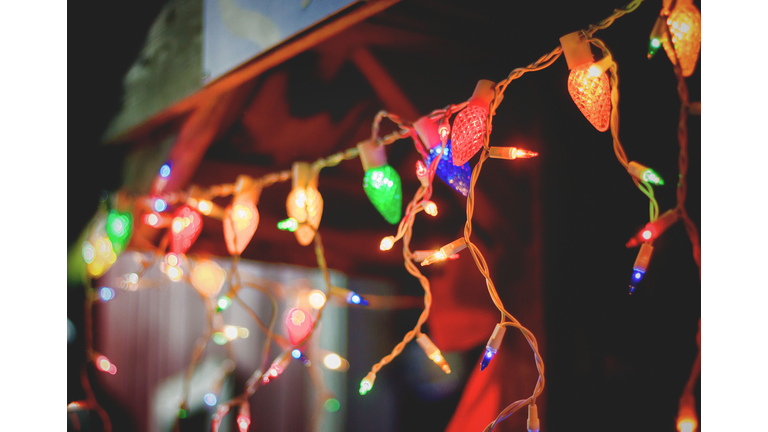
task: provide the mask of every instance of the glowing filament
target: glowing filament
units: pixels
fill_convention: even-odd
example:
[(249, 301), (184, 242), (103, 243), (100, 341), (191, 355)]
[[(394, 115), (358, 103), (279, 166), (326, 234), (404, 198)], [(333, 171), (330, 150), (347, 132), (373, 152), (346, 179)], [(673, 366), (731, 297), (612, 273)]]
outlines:
[(278, 222), (277, 226), (281, 230), (286, 230), (291, 232), (295, 232), (298, 227), (298, 222), (293, 218), (289, 218)]
[(212, 205), (211, 201), (205, 200), (201, 200), (197, 205), (198, 210), (203, 214), (206, 215), (210, 215), (211, 212), (213, 208), (213, 203)]
[(359, 392), (361, 395), (364, 395), (372, 389), (373, 384), (366, 376), (361, 382), (361, 384)]

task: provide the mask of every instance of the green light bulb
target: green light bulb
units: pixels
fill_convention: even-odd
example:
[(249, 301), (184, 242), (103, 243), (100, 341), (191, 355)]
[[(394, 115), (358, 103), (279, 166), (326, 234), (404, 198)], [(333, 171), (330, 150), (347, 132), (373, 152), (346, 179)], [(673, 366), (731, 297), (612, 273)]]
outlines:
[(402, 187), (401, 180), (396, 170), (386, 163), (385, 165), (379, 167), (369, 169), (365, 174), (363, 185), (366, 194), (374, 206), (387, 221), (391, 224), (395, 224), (399, 223), (401, 217), (402, 203)]
[(650, 41), (648, 51), (648, 57), (649, 59), (653, 57), (661, 46), (661, 41), (657, 38), (652, 38)]
[(227, 338), (224, 334), (220, 332), (217, 332), (213, 334), (212, 338), (213, 342), (217, 344), (218, 345), (222, 345), (226, 344), (227, 340)]
[(340, 404), (338, 400), (334, 398), (329, 398), (329, 399), (325, 401), (324, 406), (327, 411), (331, 412), (335, 412), (339, 410), (340, 406)]
[(366, 378), (364, 378), (361, 382), (361, 386), (359, 392), (361, 395), (365, 395), (368, 391), (370, 391), (372, 387), (372, 383)]
[(217, 312), (219, 312), (226, 309), (230, 306), (231, 302), (231, 300), (226, 296), (222, 296), (218, 299), (217, 304)]
[(132, 232), (132, 214), (129, 212), (121, 213), (113, 209), (108, 214), (106, 225), (106, 231), (109, 239), (112, 244), (112, 248), (115, 254), (120, 254), (126, 247), (130, 239)]
[(648, 169), (644, 171), (642, 175), (642, 179), (647, 182), (652, 183), (656, 185), (662, 185), (664, 184), (663, 179), (650, 169)]
[(293, 218), (289, 218), (278, 222), (277, 226), (281, 230), (286, 230), (291, 232), (295, 232), (298, 227), (298, 222)]

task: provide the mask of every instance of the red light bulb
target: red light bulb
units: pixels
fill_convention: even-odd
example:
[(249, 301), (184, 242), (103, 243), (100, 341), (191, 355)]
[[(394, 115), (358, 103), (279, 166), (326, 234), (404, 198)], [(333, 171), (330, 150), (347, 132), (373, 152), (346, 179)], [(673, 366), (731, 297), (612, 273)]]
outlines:
[(495, 83), (488, 80), (479, 80), (466, 108), (459, 113), (455, 119), (451, 133), (453, 165), (460, 166), (469, 161), (483, 145), (483, 139), (486, 132), (486, 124), (490, 102), (493, 100)]
[(171, 235), (170, 248), (171, 252), (179, 254), (184, 254), (192, 245), (199, 235), (202, 229), (202, 215), (191, 207), (187, 205), (179, 208), (175, 213), (171, 223)]
[(675, 8), (670, 14), (666, 22), (669, 28), (671, 38), (671, 42), (665, 38), (662, 41), (663, 46), (671, 62), (675, 64), (675, 56), (680, 62), (680, 66), (682, 70), (683, 76), (687, 77), (693, 74), (696, 66), (701, 45), (701, 16), (699, 11), (691, 1), (679, 1)]
[(286, 316), (285, 323), (291, 344), (295, 345), (304, 339), (309, 334), (313, 327), (312, 324), (312, 318), (310, 313), (298, 308), (294, 308), (289, 310)]

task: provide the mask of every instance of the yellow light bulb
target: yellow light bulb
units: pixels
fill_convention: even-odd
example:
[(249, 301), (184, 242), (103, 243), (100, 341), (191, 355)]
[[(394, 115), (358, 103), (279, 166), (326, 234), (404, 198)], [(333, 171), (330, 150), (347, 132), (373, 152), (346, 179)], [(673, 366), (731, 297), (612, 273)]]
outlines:
[(326, 297), (324, 293), (318, 290), (313, 290), (310, 294), (308, 300), (311, 306), (316, 309), (320, 309), (324, 305), (326, 301)]
[(431, 201), (426, 201), (426, 199), (423, 203), (423, 205), (424, 211), (428, 214), (432, 216), (436, 216), (438, 213), (437, 207), (435, 203)]
[(395, 239), (394, 236), (389, 236), (382, 239), (380, 245), (380, 250), (384, 251), (389, 250), (393, 247)]
[(234, 326), (227, 326), (224, 333), (229, 340), (233, 340), (237, 338), (238, 336), (238, 329)]
[(197, 205), (198, 209), (201, 213), (205, 215), (209, 215), (211, 213), (213, 206), (211, 202), (207, 200), (202, 200)]
[(202, 294), (209, 297), (217, 295), (221, 288), (226, 274), (226, 272), (214, 262), (207, 260), (201, 260), (194, 268), (190, 277), (192, 285)]
[(336, 354), (332, 353), (327, 355), (324, 359), (324, 363), (327, 368), (334, 370), (338, 369), (341, 365), (342, 363), (341, 358)]

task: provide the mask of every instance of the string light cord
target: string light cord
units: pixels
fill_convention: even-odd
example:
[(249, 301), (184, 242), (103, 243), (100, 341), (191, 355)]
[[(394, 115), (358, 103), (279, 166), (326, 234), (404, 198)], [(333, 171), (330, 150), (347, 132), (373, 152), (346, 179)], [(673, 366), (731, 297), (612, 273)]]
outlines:
[[(677, 202), (676, 207), (682, 220), (693, 249), (693, 257), (699, 269), (699, 273), (701, 278), (701, 253), (700, 238), (698, 230), (695, 224), (690, 218), (685, 207), (685, 202), (687, 194), (688, 148), (688, 138), (687, 121), (690, 110), (689, 93), (678, 58), (674, 49), (667, 52), (672, 59), (673, 70), (677, 80), (677, 90), (681, 105), (677, 133), (678, 141), (680, 150), (678, 160), (679, 178), (676, 193)], [(662, 28), (668, 41), (673, 39), (667, 23)]]
[[(610, 131), (612, 136), (614, 151), (618, 160), (625, 169), (628, 169), (629, 164), (629, 160), (619, 138), (619, 83), (618, 66), (615, 62), (611, 62), (609, 78), (611, 86), (611, 104)], [(659, 209), (652, 186), (648, 182), (642, 181), (630, 175), (633, 182), (640, 191), (649, 198), (649, 217), (651, 222), (657, 219), (659, 214)], [(603, 41), (597, 38), (591, 38), (586, 40), (601, 49), (604, 57), (612, 57), (612, 54)]]

